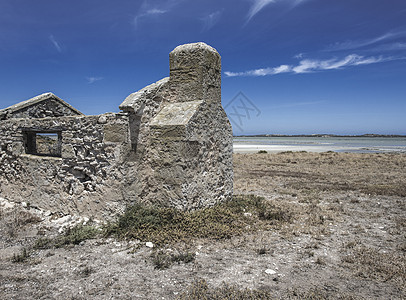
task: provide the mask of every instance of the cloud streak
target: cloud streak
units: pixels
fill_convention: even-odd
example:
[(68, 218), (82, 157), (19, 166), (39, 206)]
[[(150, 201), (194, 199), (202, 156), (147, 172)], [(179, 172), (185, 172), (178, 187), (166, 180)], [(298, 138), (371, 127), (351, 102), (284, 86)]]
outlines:
[(86, 77), (86, 79), (88, 82), (88, 84), (92, 84), (97, 81), (103, 80), (105, 78), (101, 77)]
[(258, 13), (265, 7), (270, 4), (275, 2), (279, 0), (254, 0), (254, 1), (248, 13), (247, 18), (247, 22), (248, 22)]
[(398, 38), (405, 37), (406, 35), (406, 30), (400, 30), (396, 31), (391, 31), (379, 36), (374, 38), (354, 41), (347, 41), (333, 44), (328, 46), (325, 50), (326, 51), (333, 51), (352, 50), (357, 49), (376, 44), (386, 41), (391, 40)]
[(55, 39), (53, 35), (51, 35), (50, 34), (49, 39), (59, 53), (63, 52), (62, 51), (62, 50), (59, 44)]
[(275, 75), (285, 73), (301, 74), (329, 70), (341, 69), (354, 66), (365, 65), (400, 59), (405, 59), (403, 58), (377, 56), (379, 57), (374, 56), (366, 57), (355, 54), (351, 54), (339, 59), (335, 58), (326, 60), (308, 59), (301, 60), (298, 65), (282, 65), (275, 67), (264, 68), (240, 72), (231, 72), (227, 71), (223, 73), (228, 77), (259, 76)]
[(201, 19), (203, 23), (203, 31), (206, 31), (211, 29), (220, 19), (222, 12), (223, 11), (216, 11), (206, 16)]
[(272, 3), (280, 2), (284, 2), (290, 4), (292, 9), (293, 8), (295, 7), (306, 0), (253, 0), (253, 2), (249, 11), (247, 15), (247, 19), (246, 23), (247, 23), (257, 14), (267, 6)]
[(167, 10), (155, 8), (151, 8), (153, 9), (149, 9), (144, 12), (137, 15), (133, 18), (133, 24), (136, 29), (137, 29), (139, 21), (144, 18), (151, 16), (164, 14), (168, 12)]
[(152, 18), (169, 13), (174, 7), (180, 4), (184, 0), (180, 0), (148, 1), (145, 0), (141, 6), (137, 14), (133, 17), (132, 22), (134, 29), (137, 29), (140, 23), (145, 19)]

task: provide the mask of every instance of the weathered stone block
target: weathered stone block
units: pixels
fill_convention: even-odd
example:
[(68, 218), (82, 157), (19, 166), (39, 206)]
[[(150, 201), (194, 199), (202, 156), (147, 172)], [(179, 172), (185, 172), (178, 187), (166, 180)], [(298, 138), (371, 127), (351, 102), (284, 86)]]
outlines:
[(128, 134), (127, 133), (128, 127), (124, 124), (108, 124), (104, 125), (104, 137), (103, 141), (105, 142), (122, 143), (127, 142), (128, 138)]

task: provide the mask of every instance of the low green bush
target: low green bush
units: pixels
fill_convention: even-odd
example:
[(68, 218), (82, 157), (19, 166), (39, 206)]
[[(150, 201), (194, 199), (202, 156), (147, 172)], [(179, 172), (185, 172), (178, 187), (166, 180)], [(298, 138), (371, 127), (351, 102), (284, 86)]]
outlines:
[(180, 211), (173, 208), (158, 207), (154, 207), (136, 204), (128, 208), (124, 214), (115, 222), (107, 225), (104, 229), (105, 236), (115, 235), (120, 238), (131, 239), (136, 239), (146, 242), (152, 242), (158, 246), (188, 240), (194, 238), (227, 239), (233, 236), (242, 234), (248, 230), (254, 230), (262, 228), (261, 225), (272, 224), (280, 222), (286, 222), (290, 220), (290, 216), (288, 212), (284, 212), (280, 209), (266, 202), (264, 198), (252, 195), (236, 195), (232, 200), (220, 203), (212, 207), (202, 209), (189, 212)]

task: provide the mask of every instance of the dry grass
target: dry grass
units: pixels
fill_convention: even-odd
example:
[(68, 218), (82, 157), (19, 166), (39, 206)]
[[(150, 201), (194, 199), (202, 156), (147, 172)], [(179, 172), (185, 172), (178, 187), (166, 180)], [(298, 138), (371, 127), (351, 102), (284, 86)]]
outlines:
[(27, 211), (16, 208), (10, 210), (6, 210), (0, 209), (0, 222), (3, 223), (2, 228), (6, 228), (6, 232), (5, 232), (8, 237), (15, 237), (21, 229), (25, 226), (33, 223), (37, 223), (41, 221), (41, 218)]
[(354, 246), (350, 244), (351, 251), (342, 257), (342, 261), (348, 265), (354, 272), (357, 277), (367, 278), (384, 282), (390, 281), (402, 287), (406, 285), (406, 254), (404, 253), (384, 251), (361, 245)]
[(181, 300), (201, 300), (205, 299), (210, 300), (223, 300), (227, 299), (240, 300), (249, 299), (251, 300), (274, 299), (269, 292), (257, 290), (241, 289), (235, 286), (224, 284), (217, 288), (210, 288), (205, 280), (197, 280), (190, 286), (188, 290), (180, 294), (176, 299)]
[(399, 154), (373, 154), (339, 153), (322, 153), (284, 152), (277, 154), (263, 154), (259, 155), (239, 154), (234, 155), (234, 167), (236, 171), (236, 178), (244, 179), (244, 182), (237, 182), (235, 188), (245, 193), (244, 189), (260, 189), (267, 188), (269, 192), (276, 191), (280, 192), (293, 193), (298, 190), (313, 190), (321, 192), (332, 191), (357, 191), (365, 194), (395, 196), (406, 197), (406, 162), (405, 155)]
[[(235, 285), (226, 284), (224, 283), (218, 287), (210, 287), (205, 280), (200, 279), (195, 281), (188, 289), (180, 294), (175, 300), (264, 300), (279, 299), (272, 295), (271, 291), (267, 291), (259, 289), (255, 289), (241, 288)], [(322, 289), (318, 288), (312, 288), (308, 290), (291, 290), (283, 299), (319, 300), (330, 299), (350, 300), (363, 299), (363, 298), (336, 292), (333, 298), (329, 293)]]
[(195, 253), (187, 252), (182, 252), (174, 253), (170, 251), (159, 250), (154, 252), (151, 255), (152, 262), (154, 266), (155, 269), (160, 269), (160, 270), (169, 268), (172, 264), (177, 263), (189, 263), (194, 261), (195, 260), (196, 254)]

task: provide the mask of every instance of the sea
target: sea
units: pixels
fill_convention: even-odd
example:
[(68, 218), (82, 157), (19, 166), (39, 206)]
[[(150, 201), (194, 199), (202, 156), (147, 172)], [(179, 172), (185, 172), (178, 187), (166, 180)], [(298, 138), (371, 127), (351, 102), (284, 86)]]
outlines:
[(233, 148), (235, 153), (254, 153), (262, 150), (273, 153), (277, 152), (292, 151), (323, 152), (331, 151), (336, 152), (367, 153), (406, 153), (406, 137), (350, 137), (318, 136), (314, 137), (303, 136), (299, 137), (234, 137)]

